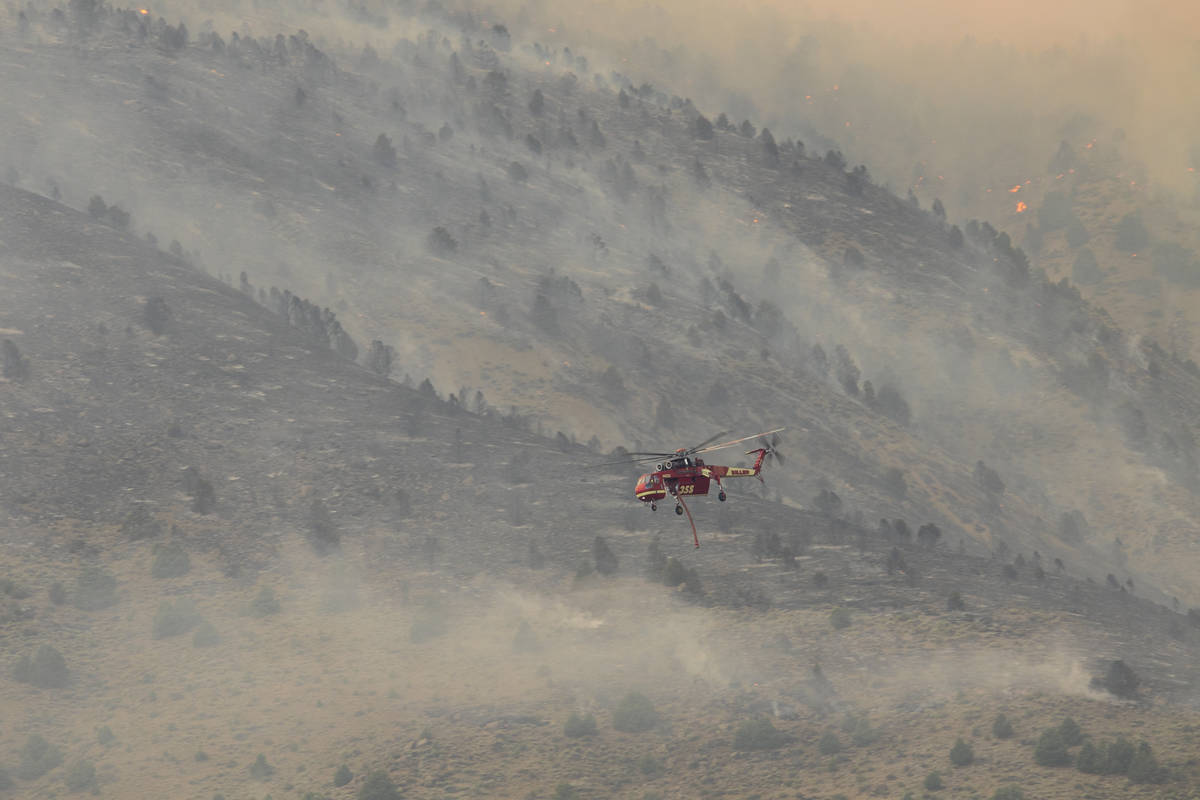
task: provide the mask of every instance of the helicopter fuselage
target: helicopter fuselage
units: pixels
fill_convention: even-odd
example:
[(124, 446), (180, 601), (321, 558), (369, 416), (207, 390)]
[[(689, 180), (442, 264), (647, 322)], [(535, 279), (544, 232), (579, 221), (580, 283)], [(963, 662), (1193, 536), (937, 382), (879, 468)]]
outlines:
[[(640, 476), (635, 488), (635, 496), (643, 502), (653, 504), (669, 495), (674, 497), (685, 496), (707, 495), (713, 482), (720, 486), (724, 477), (744, 477), (757, 476), (761, 471), (765, 448), (749, 452), (758, 454), (753, 467), (732, 467), (720, 465), (706, 465), (702, 459), (690, 457), (673, 458), (657, 467), (656, 471)], [(723, 489), (720, 498), (724, 499)]]

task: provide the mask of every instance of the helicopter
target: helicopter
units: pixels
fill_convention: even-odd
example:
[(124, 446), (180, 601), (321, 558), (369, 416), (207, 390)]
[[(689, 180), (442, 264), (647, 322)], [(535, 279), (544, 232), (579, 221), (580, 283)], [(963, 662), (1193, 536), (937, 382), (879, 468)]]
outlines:
[[(762, 481), (761, 472), (767, 461), (785, 462), (783, 455), (777, 450), (783, 428), (768, 431), (717, 444), (712, 443), (729, 432), (721, 432), (690, 448), (681, 448), (669, 453), (641, 452), (628, 453), (626, 463), (657, 462), (654, 471), (640, 476), (635, 487), (635, 495), (638, 500), (649, 504), (652, 511), (656, 511), (658, 502), (670, 495), (675, 501), (675, 514), (687, 516), (692, 529), (695, 548), (700, 546), (694, 520), (685, 502), (685, 497), (709, 494), (713, 482), (717, 486), (719, 502), (725, 502), (727, 498), (722, 479), (732, 477), (755, 477)], [(699, 455), (733, 446), (757, 438), (759, 447), (746, 451), (746, 455), (757, 455), (752, 467), (737, 467), (707, 464)]]

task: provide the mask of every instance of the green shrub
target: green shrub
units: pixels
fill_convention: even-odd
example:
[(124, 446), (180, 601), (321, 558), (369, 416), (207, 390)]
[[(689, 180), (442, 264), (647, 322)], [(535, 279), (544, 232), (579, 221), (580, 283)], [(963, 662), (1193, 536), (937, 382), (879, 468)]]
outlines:
[(336, 787), (342, 787), (349, 783), (353, 778), (353, 774), (346, 764), (342, 764), (336, 771), (333, 780), (333, 785)]
[(684, 583), (687, 576), (687, 571), (682, 562), (674, 557), (667, 557), (662, 572), (662, 582), (669, 587), (674, 587)]
[(153, 621), (152, 633), (154, 640), (182, 634), (187, 632), (199, 624), (201, 617), (193, 601), (188, 598), (179, 598), (173, 603), (169, 601), (160, 604)]
[(579, 796), (579, 791), (569, 783), (561, 782), (556, 786), (553, 800), (578, 800)]
[(779, 748), (789, 743), (792, 737), (776, 729), (768, 718), (760, 716), (742, 723), (735, 732), (734, 749), (742, 751), (770, 750)]
[(1105, 758), (1103, 749), (1095, 746), (1091, 741), (1084, 743), (1075, 759), (1075, 766), (1080, 771), (1089, 774), (1101, 774), (1105, 772)]
[(220, 636), (215, 627), (211, 622), (205, 620), (200, 622), (193, 636), (193, 647), (205, 647), (214, 646), (220, 642)]
[(272, 588), (268, 586), (264, 586), (250, 603), (249, 610), (250, 615), (259, 618), (279, 613), (281, 609), (280, 603), (276, 597)]
[(1034, 751), (1035, 761), (1041, 766), (1061, 766), (1070, 764), (1071, 758), (1067, 750), (1066, 743), (1059, 728), (1045, 730), (1039, 738)]
[(646, 753), (639, 758), (637, 762), (638, 769), (643, 775), (648, 776), (656, 775), (663, 770), (663, 766), (661, 762), (649, 753)]
[(63, 605), (67, 600), (67, 596), (65, 588), (60, 581), (56, 581), (49, 586), (48, 595), (51, 602), (55, 605)]
[(837, 607), (831, 613), (830, 618), (830, 622), (834, 629), (841, 630), (849, 627), (852, 621), (851, 616), (851, 612), (847, 609), (843, 607)]
[(950, 593), (947, 600), (947, 608), (951, 611), (960, 611), (965, 610), (965, 603), (960, 592), (956, 590)]
[(824, 755), (834, 755), (842, 751), (842, 745), (839, 739), (835, 733), (831, 731), (826, 731), (818, 741), (818, 748), (820, 753)]
[(1022, 790), (1018, 787), (1014, 785), (1001, 787), (996, 790), (992, 796), (992, 800), (1024, 800), (1025, 796)]
[(32, 594), (29, 590), (9, 578), (2, 578), (0, 581), (0, 594), (19, 600), (28, 598)]
[(259, 753), (254, 763), (250, 765), (249, 770), (251, 777), (261, 780), (266, 780), (275, 773), (275, 768), (267, 762), (264, 754)]
[(1139, 676), (1122, 660), (1116, 660), (1111, 662), (1104, 678), (1094, 678), (1091, 683), (1092, 688), (1104, 689), (1117, 696), (1127, 698), (1136, 696), (1140, 680)]
[(0, 791), (8, 790), (13, 787), (14, 782), (8, 772), (4, 767), (0, 766)]
[(115, 604), (117, 600), (116, 591), (117, 581), (113, 575), (101, 567), (95, 566), (90, 566), (83, 569), (77, 580), (75, 595), (75, 605), (84, 610), (96, 610), (106, 608)]
[(402, 800), (402, 796), (386, 771), (378, 770), (370, 773), (357, 795), (358, 800)]
[(565, 722), (563, 731), (565, 736), (569, 738), (578, 738), (594, 736), (597, 732), (597, 724), (594, 715), (590, 714), (582, 714), (572, 713)]
[(1058, 731), (1067, 747), (1075, 746), (1081, 743), (1083, 739), (1083, 735), (1079, 726), (1072, 718), (1068, 717), (1060, 724)]
[(650, 700), (639, 692), (629, 692), (613, 712), (613, 727), (618, 731), (634, 733), (647, 731), (655, 727), (658, 721), (658, 716)]
[(94, 764), (88, 760), (80, 760), (71, 766), (64, 777), (64, 781), (69, 791), (76, 792), (96, 787), (96, 772)]
[(109, 726), (102, 726), (96, 729), (97, 741), (101, 745), (107, 747), (115, 743), (116, 739), (115, 735)]
[(938, 791), (945, 787), (939, 772), (934, 771), (928, 774), (924, 781), (924, 786), (927, 791)]
[(1140, 742), (1128, 768), (1127, 774), (1130, 781), (1137, 784), (1160, 783), (1166, 780), (1166, 772), (1158, 763), (1147, 741)]
[(959, 737), (950, 752), (949, 757), (952, 764), (957, 767), (967, 766), (973, 763), (974, 757), (973, 747), (965, 741), (962, 737)]
[(874, 743), (878, 740), (880, 735), (878, 730), (871, 727), (868, 719), (864, 716), (856, 719), (850, 732), (852, 743), (857, 747), (867, 747)]
[(410, 630), (410, 641), (416, 644), (423, 643), (446, 633), (448, 628), (444, 615), (438, 611), (428, 610), (418, 615), (412, 622)]
[(1010, 721), (1004, 714), (998, 714), (993, 723), (992, 730), (993, 736), (998, 739), (1006, 739), (1010, 738), (1014, 735), (1014, 731)]
[(61, 688), (67, 685), (69, 675), (64, 657), (57, 649), (47, 644), (41, 644), (31, 659), (28, 655), (20, 657), (13, 669), (13, 678), (20, 682), (30, 683), (41, 688)]
[(20, 752), (20, 761), (16, 771), (17, 776), (24, 780), (35, 780), (62, 763), (63, 757), (62, 753), (56, 746), (49, 744), (42, 736), (34, 734), (28, 737)]
[(521, 620), (513, 641), (513, 650), (516, 652), (525, 653), (538, 652), (541, 648), (540, 640), (527, 620)]
[(1104, 767), (1103, 772), (1107, 774), (1126, 774), (1130, 769), (1135, 753), (1135, 748), (1129, 740), (1122, 736), (1107, 745), (1104, 754)]
[(171, 541), (155, 548), (156, 552), (151, 571), (153, 577), (163, 579), (177, 577), (187, 574), (190, 570), (190, 559), (186, 550), (177, 541)]

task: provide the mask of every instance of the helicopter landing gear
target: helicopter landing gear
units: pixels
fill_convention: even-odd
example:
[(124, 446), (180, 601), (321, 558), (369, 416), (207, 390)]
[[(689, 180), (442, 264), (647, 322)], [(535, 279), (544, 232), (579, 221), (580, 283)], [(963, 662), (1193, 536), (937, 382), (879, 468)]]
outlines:
[(675, 508), (675, 513), (678, 515), (683, 515), (684, 511), (682, 505), (676, 505)]
[(652, 511), (656, 511), (657, 509), (657, 503), (653, 502), (651, 502), (650, 507)]
[(721, 490), (718, 495), (718, 500), (721, 502), (726, 502), (727, 496), (724, 490)]

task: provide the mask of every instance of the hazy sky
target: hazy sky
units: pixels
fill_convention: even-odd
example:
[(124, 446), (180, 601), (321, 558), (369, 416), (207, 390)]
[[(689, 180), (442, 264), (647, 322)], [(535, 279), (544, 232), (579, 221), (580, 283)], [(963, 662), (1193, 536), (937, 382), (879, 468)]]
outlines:
[(616, 53), (617, 66), (637, 78), (658, 75), (660, 85), (693, 97), (706, 112), (756, 113), (755, 123), (777, 126), (776, 134), (804, 133), (805, 128), (833, 137), (852, 160), (866, 160), (874, 173), (901, 189), (912, 179), (915, 163), (926, 162), (968, 199), (981, 183), (1021, 179), (1020, 173), (1044, 166), (1062, 138), (1081, 148), (1094, 137), (1147, 166), (1149, 178), (1192, 194), (1197, 173), (1187, 173), (1200, 154), (1200, 4), (1173, 0), (1095, 0), (983, 2), (836, 0), (797, 3), (775, 0), (750, 5), (722, 0), (647, 3), (640, 0), (562, 4), (539, 0), (494, 3), (496, 18), (527, 23), (531, 37), (582, 45), (593, 60), (605, 51)]

